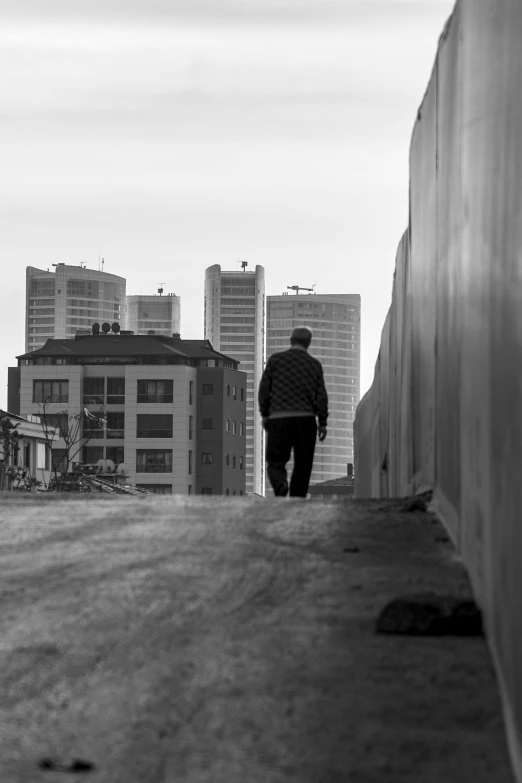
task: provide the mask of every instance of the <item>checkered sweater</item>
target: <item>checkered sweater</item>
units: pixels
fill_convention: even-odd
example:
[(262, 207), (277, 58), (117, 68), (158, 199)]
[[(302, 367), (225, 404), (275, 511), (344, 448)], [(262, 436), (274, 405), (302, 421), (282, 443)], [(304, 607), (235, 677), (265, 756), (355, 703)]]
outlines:
[(259, 407), (262, 417), (267, 417), (272, 413), (285, 411), (294, 412), (309, 412), (317, 415), (320, 426), (326, 426), (328, 414), (328, 398), (324, 383), (322, 364), (303, 349), (291, 349), (271, 355), (268, 360), (260, 383), (258, 397)]

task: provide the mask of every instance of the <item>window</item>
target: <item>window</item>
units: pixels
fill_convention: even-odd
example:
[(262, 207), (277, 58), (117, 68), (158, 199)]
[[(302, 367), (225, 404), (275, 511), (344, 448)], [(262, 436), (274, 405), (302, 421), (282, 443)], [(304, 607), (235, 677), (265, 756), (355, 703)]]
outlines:
[(202, 418), (202, 430), (213, 430), (213, 418)]
[(191, 379), (189, 382), (189, 404), (193, 404), (193, 389), (194, 383)]
[(231, 391), (231, 387), (228, 383), (226, 386), (226, 396), (229, 397), (230, 397)]
[(189, 414), (188, 431), (188, 438), (192, 440), (193, 434), (193, 416)]
[(236, 386), (232, 386), (232, 396), (234, 400), (237, 400), (237, 388)]
[(136, 473), (172, 473), (172, 450), (152, 449), (142, 450), (138, 449), (136, 452)]
[(46, 443), (38, 441), (37, 444), (37, 463), (36, 467), (40, 470), (49, 470), (50, 466), (50, 458), (49, 449)]
[(99, 291), (100, 283), (97, 281), (71, 278), (67, 280), (67, 295), (75, 297), (80, 296), (97, 299), (99, 298)]
[(225, 419), (225, 431), (228, 432), (230, 431), (230, 419)]
[(244, 422), (240, 422), (239, 428), (239, 432), (240, 436), (244, 436)]
[(107, 378), (107, 405), (117, 404), (119, 405), (125, 403), (125, 378), (121, 377), (115, 378)]
[(236, 469), (236, 455), (233, 455), (232, 458), (232, 468), (235, 469)]
[(85, 416), (83, 420), (83, 437), (90, 439), (101, 439), (105, 438), (105, 429), (106, 421), (103, 412), (89, 412)]
[(46, 430), (50, 427), (54, 427), (58, 428), (57, 436), (62, 438), (68, 434), (68, 418), (67, 414), (47, 414), (39, 414), (43, 428)]
[(56, 472), (65, 472), (67, 467), (67, 453), (65, 449), (52, 449), (51, 454), (51, 462), (52, 470)]
[(213, 453), (202, 453), (202, 457), (201, 461), (202, 465), (209, 465), (213, 464)]
[(244, 460), (243, 456), (240, 456), (239, 459), (239, 468), (240, 470), (244, 470)]
[(68, 380), (33, 380), (33, 403), (48, 403), (55, 402), (68, 403), (69, 399), (69, 384)]
[(83, 462), (86, 464), (96, 464), (99, 460), (104, 458), (104, 450), (103, 446), (92, 446), (90, 445), (83, 448)]
[(202, 386), (202, 394), (205, 395), (213, 395), (213, 384), (211, 383), (204, 383)]
[(31, 448), (30, 443), (26, 442), (22, 442), (22, 451), (23, 467), (27, 468), (31, 468)]
[(228, 453), (224, 455), (225, 457), (225, 465), (228, 466), (230, 465), (230, 456)]
[(235, 419), (232, 423), (232, 434), (235, 435), (236, 435), (236, 423)]
[(192, 450), (189, 450), (188, 455), (188, 474), (191, 475), (192, 473), (192, 457), (193, 453)]
[(106, 459), (111, 460), (117, 465), (124, 462), (124, 446), (111, 446), (106, 448)]
[(240, 400), (243, 402), (245, 398), (244, 395), (244, 388), (241, 388), (240, 391)]
[(125, 420), (125, 416), (124, 412), (107, 412), (107, 439), (124, 439)]
[(83, 384), (83, 405), (103, 405), (104, 401), (104, 397), (105, 379), (102, 377), (85, 377)]
[(137, 403), (173, 403), (173, 380), (138, 380), (137, 385)]
[(31, 279), (30, 286), (30, 296), (55, 296), (55, 281), (54, 277), (51, 279)]
[(202, 495), (212, 495), (212, 488), (210, 487), (202, 487), (201, 492)]
[(173, 414), (137, 414), (137, 438), (173, 438)]

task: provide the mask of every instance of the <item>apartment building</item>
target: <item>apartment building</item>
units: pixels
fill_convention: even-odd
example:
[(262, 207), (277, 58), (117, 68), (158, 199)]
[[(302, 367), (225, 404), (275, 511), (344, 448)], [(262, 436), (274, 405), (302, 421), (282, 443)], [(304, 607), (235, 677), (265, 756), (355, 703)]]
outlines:
[[(89, 424), (90, 440), (84, 442), (77, 458), (87, 464), (109, 459), (126, 468), (129, 483), (159, 493), (245, 495), (247, 374), (238, 370), (238, 361), (214, 350), (208, 340), (184, 340), (180, 338), (117, 332), (104, 334), (77, 335), (72, 339), (51, 339), (41, 348), (18, 357), (18, 372), (9, 373), (9, 381), (20, 388), (20, 415), (42, 415), (50, 425), (67, 428), (77, 412), (86, 411), (99, 420), (94, 428)], [(53, 446), (53, 460), (58, 464), (63, 457), (64, 442), (58, 439)]]

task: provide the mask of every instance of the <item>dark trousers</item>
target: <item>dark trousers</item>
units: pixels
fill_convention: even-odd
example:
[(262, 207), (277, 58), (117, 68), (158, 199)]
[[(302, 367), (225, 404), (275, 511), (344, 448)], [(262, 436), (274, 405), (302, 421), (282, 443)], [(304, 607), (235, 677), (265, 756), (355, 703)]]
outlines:
[(294, 453), (294, 466), (289, 486), (289, 495), (295, 497), (306, 497), (313, 464), (317, 432), (316, 420), (314, 416), (302, 416), (274, 419), (268, 419), (266, 454), (268, 476), (274, 492), (278, 495), (278, 490), (287, 480), (286, 464), (290, 459), (292, 448)]

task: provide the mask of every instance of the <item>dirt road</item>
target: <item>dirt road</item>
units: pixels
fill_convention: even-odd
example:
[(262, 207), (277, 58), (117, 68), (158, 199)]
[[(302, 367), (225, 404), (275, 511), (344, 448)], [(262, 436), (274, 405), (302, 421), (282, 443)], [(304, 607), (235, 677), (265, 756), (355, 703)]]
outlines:
[(291, 780), (306, 783), (463, 783), (512, 783), (504, 740), (499, 698), (486, 644), (481, 638), (428, 638), (377, 636), (373, 625), (380, 608), (396, 594), (430, 588), (469, 594), (468, 583), (448, 544), (437, 540), (444, 531), (427, 513), (398, 513), (398, 503), (352, 502), (324, 504), (284, 500), (158, 498), (142, 499), (15, 498), (5, 495), (0, 504), (0, 779), (9, 783), (63, 783), (80, 775), (38, 768), (42, 757), (66, 764), (77, 757), (96, 766), (79, 777), (91, 783), (278, 783)]

